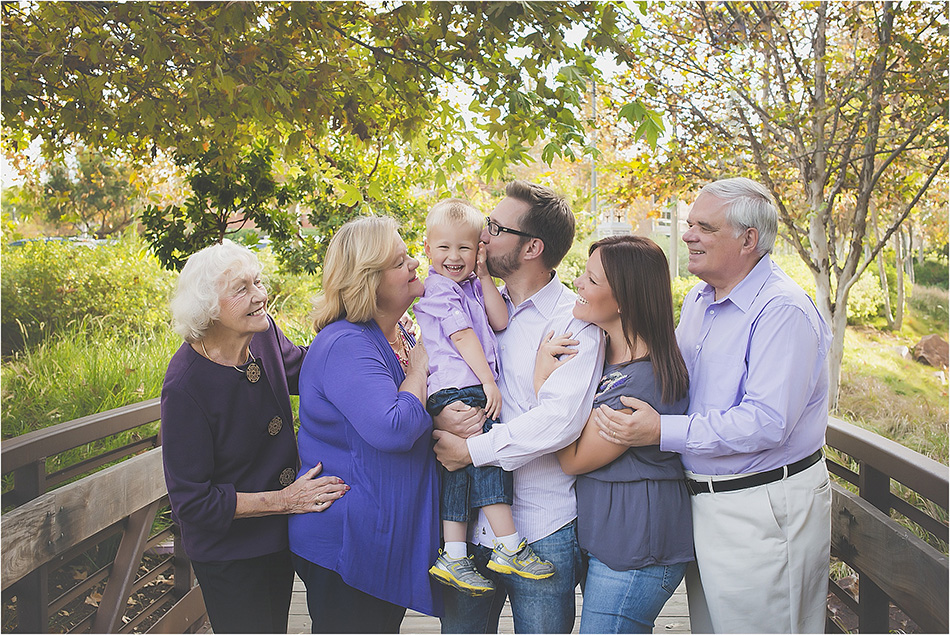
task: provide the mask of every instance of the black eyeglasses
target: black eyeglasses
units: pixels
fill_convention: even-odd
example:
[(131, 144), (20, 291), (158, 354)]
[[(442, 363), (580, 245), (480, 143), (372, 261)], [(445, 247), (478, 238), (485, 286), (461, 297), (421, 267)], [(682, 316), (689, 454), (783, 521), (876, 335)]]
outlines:
[(486, 220), (488, 232), (491, 236), (497, 236), (502, 232), (508, 233), (524, 237), (541, 239), (539, 237), (517, 230), (503, 226), (499, 224), (490, 218), (486, 217)]

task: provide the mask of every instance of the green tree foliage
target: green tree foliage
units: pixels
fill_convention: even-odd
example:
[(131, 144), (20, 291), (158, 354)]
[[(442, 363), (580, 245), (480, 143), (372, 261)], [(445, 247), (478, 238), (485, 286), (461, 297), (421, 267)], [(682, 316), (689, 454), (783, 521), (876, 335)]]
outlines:
[[(936, 196), (930, 185), (946, 182), (948, 90), (947, 4), (934, 2), (806, 2), (671, 3), (642, 25), (645, 33), (628, 86), (655, 108), (667, 110), (675, 127), (661, 158), (640, 157), (634, 164), (635, 173), (663, 173), (660, 189), (683, 191), (684, 174), (697, 186), (710, 179), (746, 174), (766, 184), (777, 200), (783, 234), (815, 277), (818, 306), (835, 334), (831, 353), (832, 395), (836, 395), (850, 292), (868, 266), (925, 195)], [(890, 186), (900, 189), (877, 238), (870, 230), (869, 206)], [(655, 99), (643, 87), (655, 90)]]
[(69, 163), (62, 159), (46, 163), (41, 178), (37, 173), (32, 180), (14, 188), (9, 194), (16, 203), (20, 213), (39, 216), (43, 221), (59, 225), (70, 224), (76, 233), (102, 238), (119, 232), (133, 223), (141, 197), (135, 186), (135, 173), (126, 162), (110, 158), (95, 150), (79, 146), (73, 154)]
[[(482, 174), (489, 179), (502, 176), (509, 165), (527, 161), (530, 148), (542, 143), (544, 160), (575, 156), (584, 142), (584, 121), (576, 108), (589, 81), (598, 77), (594, 55), (609, 55), (621, 63), (629, 62), (630, 46), (617, 24), (626, 9), (613, 3), (589, 2), (530, 3), (518, 2), (384, 2), (146, 2), (4, 3), (2, 7), (3, 107), (4, 144), (20, 150), (33, 138), (42, 137), (47, 153), (59, 153), (76, 139), (104, 151), (120, 149), (141, 157), (167, 150), (191, 173), (195, 197), (181, 208), (150, 211), (152, 239), (160, 242), (167, 264), (226, 231), (234, 211), (261, 227), (271, 222), (282, 244), (306, 248), (299, 264), (309, 267), (319, 256), (319, 245), (299, 233), (287, 243), (288, 226), (281, 217), (287, 185), (276, 181), (283, 160), (321, 193), (332, 192), (343, 215), (324, 197), (310, 205), (318, 222), (330, 215), (330, 229), (374, 200), (391, 200), (392, 179), (383, 178), (380, 166), (397, 167), (444, 188), (447, 173), (461, 166), (467, 153), (480, 157)], [(248, 183), (250, 165), (268, 158), (259, 145), (270, 147), (272, 198), (262, 193), (253, 200), (230, 196)], [(212, 206), (219, 200), (228, 203), (252, 202), (250, 209)], [(641, 134), (655, 137), (650, 117)], [(206, 180), (217, 191), (203, 190), (194, 180)], [(463, 88), (463, 98), (451, 97), (457, 87)]]

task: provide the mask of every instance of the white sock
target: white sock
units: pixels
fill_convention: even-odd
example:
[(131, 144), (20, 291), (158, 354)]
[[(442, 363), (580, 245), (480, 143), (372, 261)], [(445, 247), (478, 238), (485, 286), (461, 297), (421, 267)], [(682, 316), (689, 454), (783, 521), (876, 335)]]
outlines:
[(444, 552), (448, 558), (455, 559), (467, 558), (467, 546), (466, 542), (463, 541), (459, 542), (445, 542)]
[(504, 548), (509, 553), (515, 553), (517, 552), (522, 540), (519, 533), (515, 531), (515, 533), (505, 536), (496, 537), (496, 539)]

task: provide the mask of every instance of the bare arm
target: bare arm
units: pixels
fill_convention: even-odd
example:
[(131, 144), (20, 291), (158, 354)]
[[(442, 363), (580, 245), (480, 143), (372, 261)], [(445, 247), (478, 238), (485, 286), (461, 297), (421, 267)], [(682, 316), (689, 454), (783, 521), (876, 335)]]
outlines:
[(485, 263), (486, 255), (484, 243), (479, 243), (476, 265), (476, 273), (481, 283), (486, 313), (488, 318), (489, 324), (494, 331), (501, 331), (507, 328), (509, 318), (506, 304), (487, 269)]
[(592, 412), (578, 440), (556, 453), (558, 459), (562, 469), (566, 474), (574, 475), (587, 473), (609, 464), (625, 452), (628, 447), (609, 442), (599, 435), (600, 429), (594, 420), (594, 413)]
[(318, 464), (287, 487), (280, 490), (251, 493), (243, 492), (236, 492), (235, 519), (284, 514), (294, 514), (323, 511), (350, 489), (338, 476), (316, 477), (322, 470), (322, 464)]
[(502, 404), (500, 392), (491, 369), (486, 358), (480, 341), (471, 328), (467, 328), (453, 333), (450, 337), (459, 353), (478, 378), (482, 385), (487, 398), (486, 413), (491, 419), (496, 419), (500, 413)]

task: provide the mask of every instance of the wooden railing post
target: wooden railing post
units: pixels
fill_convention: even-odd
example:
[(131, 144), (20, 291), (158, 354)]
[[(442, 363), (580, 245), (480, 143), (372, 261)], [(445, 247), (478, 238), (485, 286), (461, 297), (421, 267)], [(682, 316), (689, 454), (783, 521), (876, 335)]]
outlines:
[(95, 633), (115, 633), (121, 626), (121, 619), (125, 612), (131, 588), (137, 577), (137, 573), (155, 516), (161, 501), (157, 500), (147, 506), (131, 514), (127, 520), (125, 529), (113, 563), (111, 573), (90, 632)]
[[(47, 633), (49, 617), (48, 612), (49, 599), (48, 584), (48, 567), (45, 563), (19, 581), (15, 587), (17, 602), (17, 632), (26, 633)], [(12, 492), (16, 505), (21, 505), (34, 499), (44, 493), (46, 476), (46, 458), (44, 457), (18, 468), (14, 472), (14, 486)]]
[(49, 617), (48, 612), (49, 601), (48, 586), (48, 567), (44, 564), (23, 578), (13, 587), (17, 600), (17, 625), (16, 632), (23, 633), (44, 633), (48, 632)]
[[(889, 633), (889, 596), (867, 576), (860, 572), (859, 582), (858, 615), (860, 633)], [(860, 496), (888, 516), (890, 509), (887, 496), (890, 492), (890, 476), (859, 460), (859, 480), (858, 484)]]

